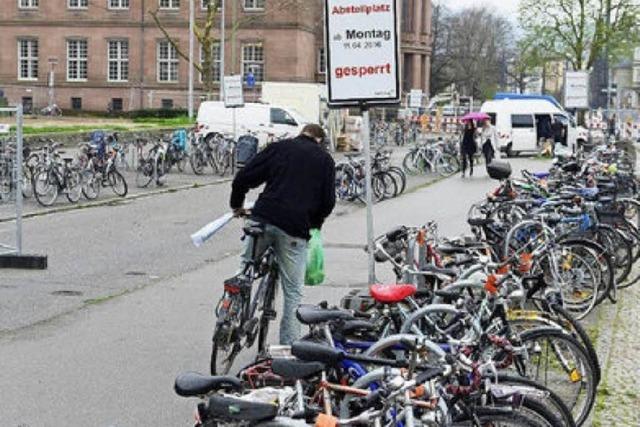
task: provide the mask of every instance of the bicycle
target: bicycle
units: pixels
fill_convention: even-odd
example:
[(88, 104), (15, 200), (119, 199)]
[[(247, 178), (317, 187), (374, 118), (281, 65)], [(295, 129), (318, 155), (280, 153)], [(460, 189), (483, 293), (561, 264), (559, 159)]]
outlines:
[[(250, 258), (246, 260), (240, 273), (224, 282), (224, 292), (215, 309), (217, 319), (213, 335), (213, 341), (210, 365), (211, 375), (221, 374), (225, 375), (229, 373), (237, 356), (243, 348), (250, 349), (257, 339), (258, 344), (257, 351), (259, 356), (265, 353), (269, 326), (270, 322), (276, 319), (275, 305), (278, 277), (278, 268), (273, 247), (269, 246), (262, 252), (260, 241), (265, 231), (265, 224), (256, 224), (250, 223), (243, 228), (244, 234), (243, 239), (250, 239), (247, 243), (250, 248)], [(254, 291), (253, 284), (256, 280), (260, 282)]]

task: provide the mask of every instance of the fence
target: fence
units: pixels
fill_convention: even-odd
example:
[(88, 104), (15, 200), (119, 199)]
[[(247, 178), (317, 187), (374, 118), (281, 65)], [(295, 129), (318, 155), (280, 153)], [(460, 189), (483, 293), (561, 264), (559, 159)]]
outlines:
[(23, 161), (23, 139), (22, 132), (23, 114), (22, 105), (15, 107), (0, 108), (0, 211), (3, 217), (9, 213), (10, 217), (15, 213), (14, 221), (5, 222), (6, 228), (0, 228), (0, 255), (22, 255), (22, 247), (23, 173), (22, 167)]

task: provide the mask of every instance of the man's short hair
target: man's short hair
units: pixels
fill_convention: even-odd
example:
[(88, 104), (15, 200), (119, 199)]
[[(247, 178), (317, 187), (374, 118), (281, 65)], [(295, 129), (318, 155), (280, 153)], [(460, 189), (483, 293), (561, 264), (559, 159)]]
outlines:
[(311, 137), (315, 139), (320, 139), (324, 140), (326, 136), (324, 129), (319, 125), (317, 124), (306, 124), (302, 130), (301, 134), (303, 134)]

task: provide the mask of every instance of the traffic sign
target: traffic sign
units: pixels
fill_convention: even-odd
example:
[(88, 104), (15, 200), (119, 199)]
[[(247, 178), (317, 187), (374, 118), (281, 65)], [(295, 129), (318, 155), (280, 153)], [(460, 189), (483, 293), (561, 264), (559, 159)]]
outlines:
[(418, 89), (413, 89), (410, 91), (408, 105), (409, 103), (409, 108), (416, 109), (418, 109), (422, 107), (423, 94), (422, 90)]
[(400, 103), (399, 46), (397, 9), (396, 0), (378, 0), (374, 3), (369, 0), (326, 0), (325, 7), (326, 42), (328, 80), (329, 106), (391, 104)]
[(235, 75), (231, 76), (224, 76), (223, 82), (224, 86), (224, 99), (225, 107), (230, 108), (243, 107), (244, 105), (243, 90), (242, 79), (240, 75)]
[(0, 123), (0, 134), (6, 134), (10, 132), (10, 125), (6, 124), (4, 124)]
[(247, 87), (251, 89), (255, 87), (256, 83), (256, 80), (254, 75), (250, 70), (246, 76), (246, 83)]
[(565, 76), (564, 107), (568, 109), (582, 109), (589, 108), (589, 73), (582, 71), (566, 71)]

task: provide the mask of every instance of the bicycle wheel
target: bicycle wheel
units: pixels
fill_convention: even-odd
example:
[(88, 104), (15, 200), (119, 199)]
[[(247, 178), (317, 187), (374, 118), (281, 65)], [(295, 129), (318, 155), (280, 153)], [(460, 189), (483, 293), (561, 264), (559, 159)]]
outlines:
[(177, 168), (180, 173), (182, 173), (185, 171), (188, 160), (188, 158), (185, 152), (180, 152), (179, 154), (179, 158), (177, 162)]
[(617, 286), (621, 289), (630, 286), (624, 283), (631, 271), (633, 260), (633, 256), (629, 242), (614, 228), (607, 226), (599, 226), (596, 233), (596, 241), (606, 247), (609, 252), (613, 257), (615, 270), (616, 282)]
[(27, 166), (23, 167), (23, 174), (22, 193), (24, 198), (29, 198), (33, 196), (33, 169)]
[(459, 171), (460, 169), (459, 159), (457, 157), (447, 153), (443, 153), (440, 157), (437, 158), (435, 167), (437, 172), (444, 177), (448, 177), (453, 175)]
[(267, 347), (267, 343), (269, 327), (270, 322), (276, 319), (275, 304), (277, 289), (277, 278), (274, 273), (268, 274), (268, 282), (263, 301), (262, 312), (260, 319), (258, 338), (258, 357), (259, 357), (265, 354)]
[(374, 174), (372, 178), (372, 183), (373, 197), (375, 202), (379, 202), (385, 199), (392, 198), (397, 192), (397, 187), (395, 181), (392, 176), (384, 172), (379, 172)]
[(196, 147), (193, 151), (189, 157), (189, 161), (192, 169), (195, 175), (202, 175), (204, 172), (204, 167), (206, 166), (207, 162), (205, 155), (203, 151), (200, 147)]
[(452, 427), (477, 427), (478, 425), (482, 427), (493, 427), (497, 426), (504, 427), (538, 427), (547, 426), (547, 424), (542, 422), (537, 418), (521, 410), (512, 408), (502, 408), (474, 407), (472, 417), (463, 414), (454, 420)]
[(126, 181), (122, 174), (116, 170), (113, 170), (108, 173), (107, 178), (108, 182), (112, 189), (115, 194), (121, 197), (125, 197), (128, 192), (128, 186)]
[(411, 151), (407, 153), (403, 159), (402, 165), (405, 172), (410, 175), (416, 175), (424, 171), (424, 165), (420, 162), (423, 162), (422, 157), (420, 156), (418, 151)]
[(396, 166), (392, 166), (388, 168), (387, 172), (391, 174), (396, 178), (396, 182), (398, 186), (398, 193), (401, 194), (405, 193), (407, 178), (405, 172), (400, 168)]
[(238, 328), (229, 323), (225, 322), (217, 325), (213, 335), (213, 341), (210, 368), (211, 375), (226, 375), (230, 373), (233, 367), (234, 362), (242, 347), (237, 337), (239, 335)]
[(80, 173), (77, 171), (69, 171), (66, 180), (65, 194), (70, 203), (77, 203), (82, 195), (82, 179)]
[(527, 358), (519, 356), (520, 362), (526, 371), (519, 373), (528, 378), (534, 380), (555, 392), (572, 412), (577, 425), (583, 424), (589, 415), (595, 401), (596, 387), (596, 377), (595, 370), (588, 355), (582, 346), (575, 338), (555, 328), (541, 328), (523, 332), (520, 336), (520, 340), (527, 354)]
[(102, 186), (101, 179), (97, 173), (89, 171), (85, 171), (82, 175), (83, 175), (82, 193), (87, 200), (94, 200), (98, 198)]
[(147, 160), (141, 161), (137, 169), (136, 174), (136, 183), (137, 187), (142, 188), (146, 188), (151, 182), (153, 178), (154, 173), (152, 160), (148, 159)]
[(45, 207), (48, 207), (54, 204), (58, 196), (59, 189), (58, 182), (54, 172), (51, 170), (40, 170), (35, 177), (34, 193), (35, 197), (39, 204)]

